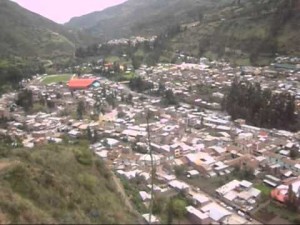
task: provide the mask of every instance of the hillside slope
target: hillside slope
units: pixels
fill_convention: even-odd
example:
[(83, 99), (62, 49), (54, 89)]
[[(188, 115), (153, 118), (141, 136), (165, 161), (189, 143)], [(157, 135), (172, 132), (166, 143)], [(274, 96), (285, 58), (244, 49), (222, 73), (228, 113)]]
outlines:
[(18, 224), (61, 224), (65, 223), (70, 224), (115, 224), (126, 223), (128, 224), (136, 222), (136, 218), (127, 210), (118, 194), (113, 182), (111, 172), (104, 166), (103, 162), (93, 156), (86, 142), (81, 142), (75, 145), (66, 144), (54, 145), (48, 145), (31, 150), (25, 149), (9, 149), (1, 143), (0, 152), (0, 224), (5, 224), (9, 223)]
[(16, 55), (21, 56), (42, 56), (73, 55), (76, 46), (92, 43), (93, 39), (76, 31), (73, 31), (51, 21), (41, 16), (23, 8), (16, 3), (6, 0), (0, 0), (0, 22), (0, 56)]
[(124, 4), (77, 18), (74, 18), (65, 26), (80, 29), (88, 33), (106, 40), (116, 38), (126, 37), (134, 35), (152, 35), (165, 33), (168, 28), (177, 24), (181, 24), (183, 28), (180, 33), (171, 39), (167, 47), (167, 51), (163, 58), (168, 58), (174, 51), (181, 51), (197, 57), (204, 56), (211, 58), (225, 58), (239, 65), (267, 65), (277, 53), (283, 55), (300, 56), (300, 0), (214, 0), (128, 0)]
[(212, 58), (225, 57), (238, 64), (268, 64), (271, 58), (277, 53), (283, 55), (300, 56), (300, 0), (259, 0), (247, 1), (245, 0), (240, 2), (236, 1), (224, 7), (210, 11), (205, 13), (199, 25), (191, 27), (178, 34), (171, 42), (169, 46), (172, 50), (179, 50), (190, 53), (195, 56), (200, 56), (204, 55)]
[(171, 26), (175, 24), (190, 22), (198, 19), (199, 15), (208, 8), (223, 5), (223, 4), (231, 1), (227, 0), (218, 0), (214, 1), (208, 0), (129, 0), (122, 4), (99, 12), (95, 12), (84, 16), (71, 19), (68, 23), (64, 24), (68, 27), (76, 28), (103, 39), (103, 40), (107, 40), (135, 35), (150, 35), (159, 34)]

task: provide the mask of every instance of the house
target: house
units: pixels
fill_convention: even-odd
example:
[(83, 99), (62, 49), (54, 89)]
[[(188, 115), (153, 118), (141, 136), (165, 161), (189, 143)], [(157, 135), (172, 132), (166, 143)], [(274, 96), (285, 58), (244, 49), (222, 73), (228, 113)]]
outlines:
[(300, 197), (300, 192), (299, 194), (300, 186), (300, 178), (297, 178), (288, 183), (280, 185), (271, 191), (271, 197), (276, 200), (282, 203), (285, 203), (287, 198), (288, 198), (288, 193), (289, 185), (291, 185), (293, 191), (297, 197)]
[(71, 79), (67, 84), (68, 87), (72, 90), (89, 89), (87, 88), (94, 87), (98, 87), (100, 86), (100, 82), (96, 79), (92, 79), (90, 78), (88, 79)]
[(189, 163), (189, 165), (195, 167), (193, 168), (205, 174), (209, 173), (212, 169), (211, 166), (216, 162), (214, 158), (209, 155), (208, 153), (203, 152), (200, 152), (196, 153), (191, 153), (185, 156), (187, 159)]
[(142, 215), (145, 220), (147, 223), (148, 224), (159, 224), (160, 222), (158, 218), (156, 216), (152, 215), (151, 216), (151, 220), (150, 218), (150, 214), (144, 214)]
[(195, 208), (192, 206), (187, 206), (186, 208), (188, 215), (188, 217), (192, 223), (197, 224), (208, 224), (210, 223), (210, 219), (208, 215)]
[(261, 192), (261, 191), (253, 187), (253, 185), (251, 182), (244, 180), (240, 181), (236, 180), (234, 180), (217, 189), (216, 192), (219, 198), (220, 198), (229, 205), (231, 205), (236, 208), (238, 208), (243, 211), (249, 211), (254, 208), (260, 196)]
[(177, 180), (173, 180), (169, 182), (168, 185), (172, 188), (173, 188), (178, 191), (188, 191), (190, 188), (191, 187), (187, 184), (181, 181)]
[(81, 132), (77, 130), (72, 130), (68, 132), (68, 135), (72, 138), (78, 138), (81, 134)]
[(231, 212), (230, 212), (218, 204), (214, 202), (213, 202), (211, 203), (210, 203), (201, 208), (201, 211), (208, 214), (208, 215), (211, 220), (212, 221), (216, 222), (220, 222), (225, 221), (227, 217), (231, 215)]
[(195, 193), (190, 194), (192, 195), (191, 198), (192, 199), (194, 204), (198, 207), (202, 207), (209, 203), (210, 202), (212, 201), (209, 198), (202, 194), (198, 193), (195, 194)]
[(143, 202), (151, 200), (151, 195), (148, 193), (144, 191), (140, 191), (139, 194), (143, 201)]
[(191, 171), (187, 171), (187, 177), (190, 178), (199, 176), (201, 174), (196, 170), (189, 170)]

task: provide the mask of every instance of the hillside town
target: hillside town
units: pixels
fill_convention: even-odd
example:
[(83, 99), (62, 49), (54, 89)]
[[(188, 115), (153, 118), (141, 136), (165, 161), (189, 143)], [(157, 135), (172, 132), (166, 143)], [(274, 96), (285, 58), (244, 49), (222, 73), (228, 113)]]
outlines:
[[(288, 91), (296, 97), (296, 114), (300, 109), (300, 88), (299, 84), (300, 74), (300, 59), (291, 59), (295, 66), (286, 66), (287, 58), (278, 57), (273, 65), (266, 67), (233, 67), (225, 62), (210, 61), (202, 57), (198, 63), (160, 64), (152, 67), (142, 66), (134, 73), (154, 86), (150, 90), (141, 92), (132, 91), (126, 82), (116, 82), (100, 75), (93, 74), (73, 75), (67, 83), (57, 83), (43, 84), (44, 76), (37, 75), (32, 79), (22, 81), (23, 89), (31, 93), (31, 108), (27, 110), (26, 105), (20, 106), (19, 94), (15, 92), (4, 94), (0, 100), (1, 136), (13, 140), (13, 145), (21, 145), (29, 149), (51, 143), (61, 143), (87, 137), (91, 141), (90, 150), (102, 158), (117, 176), (130, 180), (140, 177), (148, 184), (139, 190), (140, 200), (147, 209), (151, 201), (152, 160), (155, 168), (154, 196), (174, 196), (180, 192), (191, 202), (186, 207), (187, 214), (185, 223), (196, 224), (257, 224), (264, 223), (257, 214), (271, 201), (283, 205), (288, 201), (291, 186), (296, 197), (300, 199), (300, 133), (294, 133), (285, 130), (269, 129), (248, 125), (244, 119), (232, 120), (229, 115), (221, 110), (225, 91), (230, 87), (234, 78), (238, 76), (249, 81), (258, 81), (263, 88), (267, 87), (277, 92)], [(163, 84), (164, 89), (172, 90), (179, 102), (177, 106), (161, 104), (161, 96), (152, 95), (161, 89)], [(160, 214), (152, 215), (149, 222), (149, 214), (142, 214), (148, 224), (161, 224)], [(271, 192), (266, 194), (266, 189)]]

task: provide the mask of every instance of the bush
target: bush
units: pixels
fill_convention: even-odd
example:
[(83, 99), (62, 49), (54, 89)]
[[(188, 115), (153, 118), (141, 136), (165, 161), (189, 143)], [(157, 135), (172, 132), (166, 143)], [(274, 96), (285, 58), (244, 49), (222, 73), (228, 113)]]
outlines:
[(92, 154), (87, 150), (80, 150), (76, 149), (74, 152), (76, 160), (81, 164), (84, 165), (92, 165), (93, 160), (92, 159)]
[(93, 176), (88, 174), (79, 174), (78, 179), (79, 184), (81, 185), (86, 189), (92, 193), (94, 193), (95, 188), (97, 185), (97, 181), (96, 177)]

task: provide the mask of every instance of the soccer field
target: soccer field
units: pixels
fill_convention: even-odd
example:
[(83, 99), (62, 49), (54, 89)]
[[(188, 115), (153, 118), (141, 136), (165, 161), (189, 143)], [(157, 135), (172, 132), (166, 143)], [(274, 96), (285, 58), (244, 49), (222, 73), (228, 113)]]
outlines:
[(41, 82), (44, 84), (58, 83), (60, 82), (67, 83), (65, 82), (69, 81), (72, 76), (72, 74), (59, 74), (55, 75), (50, 75), (46, 76), (43, 78), (42, 78)]

